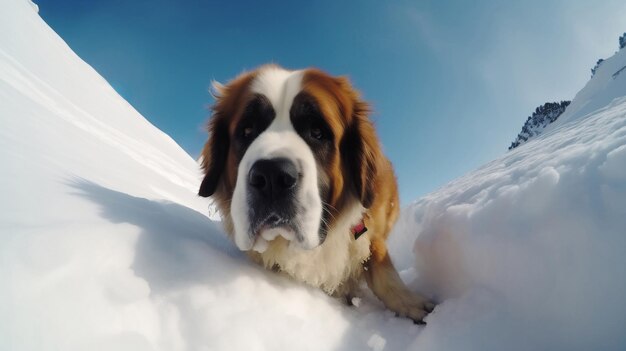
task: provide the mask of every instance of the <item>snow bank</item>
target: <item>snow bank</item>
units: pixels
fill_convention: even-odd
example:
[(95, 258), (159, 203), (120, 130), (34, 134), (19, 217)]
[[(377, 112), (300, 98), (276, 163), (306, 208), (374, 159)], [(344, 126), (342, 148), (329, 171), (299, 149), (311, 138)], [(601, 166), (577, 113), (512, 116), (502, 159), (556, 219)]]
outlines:
[(28, 0), (0, 0), (0, 195), (0, 343), (1, 350), (426, 350), (624, 349), (625, 345), (626, 238), (626, 100), (615, 98), (621, 90), (611, 89), (612, 103), (592, 115), (570, 121), (411, 205), (403, 214), (391, 240), (392, 253), (404, 279), (442, 302), (428, 318), (425, 328), (395, 317), (369, 294), (355, 300), (357, 307), (350, 307), (317, 291), (251, 265), (206, 215), (208, 203), (195, 195), (201, 177), (196, 164), (173, 140), (146, 121), (90, 67), (80, 60), (39, 17)]
[[(415, 256), (406, 253), (400, 257), (401, 264), (408, 264), (417, 256), (417, 273), (420, 277), (419, 286), (443, 302), (427, 320), (428, 325), (411, 347), (421, 350), (624, 350), (626, 344), (626, 154), (626, 89), (622, 89), (620, 98), (589, 116), (572, 120), (551, 133), (538, 138), (412, 204), (403, 214), (392, 240), (394, 249), (414, 245)], [(622, 63), (626, 65), (626, 56), (621, 56)]]

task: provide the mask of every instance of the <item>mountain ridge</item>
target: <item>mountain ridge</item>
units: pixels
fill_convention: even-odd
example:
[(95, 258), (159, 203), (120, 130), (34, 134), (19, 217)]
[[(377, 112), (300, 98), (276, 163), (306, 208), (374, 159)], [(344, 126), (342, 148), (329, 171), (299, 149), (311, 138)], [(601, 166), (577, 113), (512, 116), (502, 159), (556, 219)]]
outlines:
[[(588, 102), (589, 96), (592, 92), (603, 88), (602, 83), (607, 81), (607, 74), (611, 72), (611, 76), (614, 80), (626, 66), (613, 67), (613, 63), (605, 64), (607, 60), (614, 62), (613, 57), (620, 55), (621, 50), (626, 46), (626, 32), (618, 38), (618, 50), (612, 58), (606, 59), (599, 59), (596, 64), (591, 70), (592, 75), (590, 80), (582, 90), (576, 95), (572, 101), (566, 100), (559, 102), (548, 102), (536, 108), (534, 113), (528, 117), (523, 126), (522, 130), (511, 144), (508, 149), (511, 150), (538, 136), (546, 130), (550, 130), (550, 126), (563, 114), (565, 120), (570, 119), (570, 115), (578, 115), (593, 112), (593, 108), (601, 108), (611, 101), (604, 101), (600, 103), (589, 105)], [(602, 77), (596, 78), (596, 72), (600, 72), (601, 69), (604, 73)], [(618, 89), (612, 89), (619, 92), (626, 85), (622, 84)], [(573, 102), (573, 106), (568, 110), (568, 106)], [(614, 97), (619, 97), (621, 93), (617, 93)]]

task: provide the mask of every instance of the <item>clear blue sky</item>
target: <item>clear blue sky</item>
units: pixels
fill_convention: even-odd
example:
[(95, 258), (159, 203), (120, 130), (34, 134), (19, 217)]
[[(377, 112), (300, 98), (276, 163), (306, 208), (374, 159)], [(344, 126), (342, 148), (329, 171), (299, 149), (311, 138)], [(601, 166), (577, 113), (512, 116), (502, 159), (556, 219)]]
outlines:
[(527, 117), (537, 106), (547, 101), (570, 99), (587, 81), (595, 61), (616, 52), (618, 36), (626, 30), (626, 1), (525, 1), (514, 3), (499, 1), (269, 1), (99, 1), (35, 0), (44, 19), (79, 55), (109, 81), (115, 89), (151, 122), (174, 138), (192, 157), (197, 158), (206, 137), (204, 126), (209, 116), (207, 108), (213, 101), (208, 92), (211, 80), (226, 82), (244, 70), (272, 61), (288, 68), (315, 66), (338, 75), (347, 75), (374, 107), (374, 119), (387, 154), (394, 164), (399, 178), (402, 203), (406, 204), (505, 152)]

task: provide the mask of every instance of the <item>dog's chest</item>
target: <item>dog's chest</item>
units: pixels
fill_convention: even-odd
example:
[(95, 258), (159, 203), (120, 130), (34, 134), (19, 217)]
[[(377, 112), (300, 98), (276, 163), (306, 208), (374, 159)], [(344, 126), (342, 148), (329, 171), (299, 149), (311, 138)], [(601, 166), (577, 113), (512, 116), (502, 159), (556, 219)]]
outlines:
[(261, 255), (264, 265), (269, 268), (279, 265), (281, 271), (295, 279), (320, 288), (331, 294), (346, 281), (361, 274), (363, 262), (367, 260), (370, 254), (370, 242), (368, 233), (363, 234), (356, 239), (350, 229), (361, 220), (361, 210), (356, 210), (346, 216), (329, 232), (325, 242), (317, 248), (310, 250), (304, 250), (289, 246), (289, 242), (282, 238), (278, 238), (272, 242), (266, 251)]

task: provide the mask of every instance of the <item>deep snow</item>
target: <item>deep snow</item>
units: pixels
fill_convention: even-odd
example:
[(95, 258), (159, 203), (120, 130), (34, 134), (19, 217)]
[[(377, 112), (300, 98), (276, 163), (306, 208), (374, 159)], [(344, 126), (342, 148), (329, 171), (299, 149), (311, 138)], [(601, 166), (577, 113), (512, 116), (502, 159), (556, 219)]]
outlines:
[(624, 50), (608, 60), (572, 103), (556, 127), (494, 161), (415, 202), (405, 210), (390, 240), (391, 251), (405, 281), (442, 302), (428, 318), (425, 328), (395, 317), (370, 295), (363, 296), (354, 307), (250, 264), (207, 215), (209, 203), (195, 195), (200, 178), (198, 166), (173, 140), (146, 121), (44, 23), (28, 1), (0, 0), (0, 194), (0, 277), (0, 350), (249, 350), (306, 349), (387, 350), (408, 349), (433, 350), (626, 349), (626, 257), (626, 87), (626, 75), (603, 71), (608, 67), (626, 65)]

